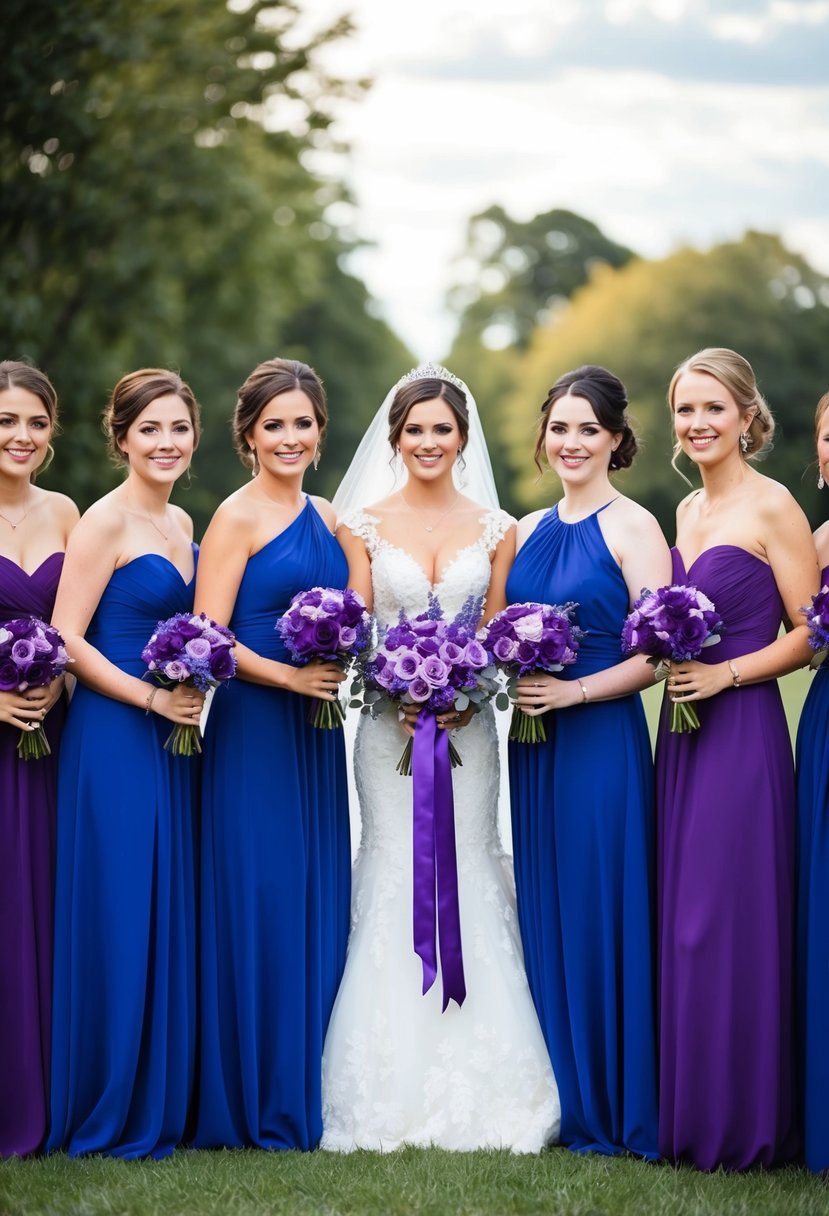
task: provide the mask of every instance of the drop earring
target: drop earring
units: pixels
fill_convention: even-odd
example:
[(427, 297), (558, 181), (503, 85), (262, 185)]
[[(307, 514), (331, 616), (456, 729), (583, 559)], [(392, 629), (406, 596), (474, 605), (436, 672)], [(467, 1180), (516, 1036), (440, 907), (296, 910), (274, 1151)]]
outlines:
[(824, 488), (825, 484), (823, 473), (821, 468), (818, 476), (817, 483), (817, 487), (820, 491)]
[(251, 445), (250, 450), (252, 457), (251, 478), (255, 478), (259, 471), (259, 464), (257, 452), (255, 446)]
[(313, 459), (313, 466), (315, 471), (317, 471), (319, 466), (320, 460), (320, 449), (319, 444), (316, 447)]
[(750, 442), (747, 432), (741, 432), (739, 441), (741, 452), (745, 454), (749, 450)]

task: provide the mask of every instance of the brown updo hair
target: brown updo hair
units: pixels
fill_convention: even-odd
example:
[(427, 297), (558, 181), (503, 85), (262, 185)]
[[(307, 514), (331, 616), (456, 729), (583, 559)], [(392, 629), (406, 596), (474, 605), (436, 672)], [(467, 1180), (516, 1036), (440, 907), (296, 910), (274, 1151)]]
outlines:
[[(14, 388), (19, 388), (31, 393), (40, 400), (49, 419), (52, 435), (59, 431), (58, 420), (58, 400), (57, 393), (47, 375), (35, 366), (23, 361), (3, 360), (0, 364), (0, 392)], [(54, 451), (51, 443), (47, 443), (46, 454), (40, 465), (31, 474), (32, 478), (46, 469), (53, 459)]]
[[(680, 377), (687, 372), (700, 372), (710, 374), (726, 388), (734, 399), (742, 417), (753, 411), (753, 417), (747, 432), (748, 448), (741, 456), (747, 460), (754, 460), (766, 455), (771, 450), (775, 424), (774, 419), (767, 403), (759, 391), (753, 369), (747, 360), (736, 352), (727, 348), (705, 348), (681, 363), (673, 374), (668, 391), (668, 403), (673, 415), (675, 391)], [(673, 466), (681, 450), (681, 445), (675, 440), (672, 459)]]
[(815, 418), (815, 441), (818, 441), (821, 428), (821, 422), (825, 413), (829, 407), (829, 390), (819, 399), (816, 407)]
[(246, 439), (267, 404), (280, 394), (299, 389), (309, 398), (320, 431), (319, 444), (321, 449), (328, 421), (327, 397), (320, 377), (309, 365), (297, 360), (273, 358), (258, 365), (239, 388), (232, 421), (232, 431), (234, 447), (243, 465), (250, 469), (254, 469), (254, 459)]
[(638, 444), (627, 415), (628, 400), (626, 390), (620, 379), (604, 367), (597, 365), (585, 365), (561, 375), (550, 389), (541, 407), (540, 419), (537, 426), (534, 459), (536, 466), (542, 471), (541, 455), (545, 447), (545, 439), (551, 411), (556, 402), (567, 396), (582, 397), (589, 402), (599, 424), (612, 433), (621, 435), (620, 443), (610, 456), (609, 471), (615, 471), (630, 467), (638, 449)]
[(181, 399), (187, 410), (193, 427), (196, 447), (199, 441), (201, 430), (200, 409), (191, 388), (176, 372), (164, 369), (143, 368), (124, 375), (114, 387), (103, 416), (103, 428), (107, 437), (110, 453), (115, 462), (123, 466), (129, 466), (128, 458), (119, 445), (138, 416), (154, 401), (164, 396), (175, 395)]
[(466, 446), (469, 434), (469, 415), (466, 395), (458, 385), (437, 377), (427, 377), (404, 382), (397, 390), (389, 409), (389, 442), (393, 450), (397, 445), (409, 412), (417, 404), (438, 399), (445, 401), (452, 413), (458, 426), (461, 442), (461, 450)]

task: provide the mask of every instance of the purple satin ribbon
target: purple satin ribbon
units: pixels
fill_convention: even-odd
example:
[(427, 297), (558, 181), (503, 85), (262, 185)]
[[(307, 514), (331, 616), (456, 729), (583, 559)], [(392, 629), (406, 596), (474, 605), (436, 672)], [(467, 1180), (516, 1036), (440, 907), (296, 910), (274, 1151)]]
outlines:
[(417, 720), (412, 752), (413, 798), (413, 904), (414, 950), (422, 961), (424, 994), (432, 987), (437, 975), (437, 941), (439, 946), (443, 986), (443, 1011), (452, 998), (461, 1006), (466, 994), (462, 955), (452, 781), (448, 733), (438, 729), (434, 713), (422, 711)]

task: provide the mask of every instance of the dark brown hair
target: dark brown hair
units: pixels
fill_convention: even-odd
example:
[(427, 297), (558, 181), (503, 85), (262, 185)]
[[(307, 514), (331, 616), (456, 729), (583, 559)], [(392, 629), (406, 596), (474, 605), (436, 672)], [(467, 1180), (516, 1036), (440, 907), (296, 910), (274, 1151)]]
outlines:
[(42, 403), (51, 423), (54, 428), (57, 422), (58, 406), (57, 394), (47, 375), (32, 365), (21, 361), (4, 360), (0, 362), (0, 392), (15, 387), (26, 390), (36, 396)]
[(201, 435), (200, 409), (191, 388), (176, 372), (164, 369), (144, 368), (127, 374), (120, 379), (113, 389), (103, 417), (103, 427), (108, 440), (110, 452), (116, 462), (122, 465), (128, 465), (128, 459), (119, 446), (135, 419), (154, 401), (164, 396), (175, 395), (181, 399), (187, 409), (193, 427), (196, 446)]
[(321, 448), (328, 421), (328, 411), (326, 393), (321, 379), (311, 367), (297, 360), (274, 358), (258, 365), (238, 390), (237, 399), (232, 421), (232, 430), (234, 446), (243, 464), (248, 468), (254, 468), (254, 460), (246, 438), (264, 409), (271, 400), (283, 393), (295, 390), (303, 391), (311, 402), (320, 431), (319, 443)]
[(628, 404), (627, 393), (621, 380), (605, 368), (597, 365), (585, 365), (561, 375), (549, 391), (541, 407), (541, 413), (537, 428), (534, 461), (538, 468), (542, 470), (541, 455), (544, 450), (546, 434), (551, 410), (557, 401), (566, 396), (577, 396), (585, 399), (590, 403), (598, 423), (613, 434), (621, 434), (621, 441), (610, 457), (609, 470), (614, 471), (630, 467), (638, 449), (637, 441), (626, 412)]
[(457, 423), (461, 441), (461, 448), (466, 446), (469, 433), (469, 416), (466, 395), (460, 387), (448, 381), (438, 378), (427, 377), (406, 382), (397, 390), (389, 410), (389, 442), (393, 449), (396, 448), (409, 412), (416, 404), (437, 399), (443, 399), (451, 410)]

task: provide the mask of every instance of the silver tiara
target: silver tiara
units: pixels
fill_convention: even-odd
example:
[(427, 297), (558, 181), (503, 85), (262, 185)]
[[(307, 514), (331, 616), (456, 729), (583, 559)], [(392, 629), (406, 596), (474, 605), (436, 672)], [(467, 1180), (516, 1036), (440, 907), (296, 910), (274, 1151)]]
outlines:
[(395, 387), (400, 387), (407, 383), (425, 379), (438, 379), (449, 382), (465, 392), (467, 388), (461, 380), (442, 366), (429, 361), (414, 368), (400, 378)]

